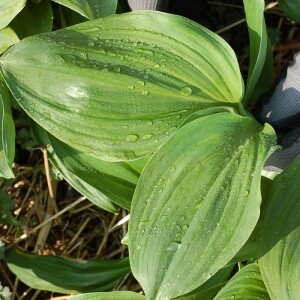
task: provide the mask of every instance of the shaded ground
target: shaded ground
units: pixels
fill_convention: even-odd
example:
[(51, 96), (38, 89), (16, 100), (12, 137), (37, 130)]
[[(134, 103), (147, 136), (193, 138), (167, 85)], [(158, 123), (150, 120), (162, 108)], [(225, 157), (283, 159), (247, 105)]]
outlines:
[[(30, 252), (45, 254), (62, 255), (67, 257), (84, 259), (93, 258), (119, 258), (127, 255), (127, 248), (120, 242), (127, 230), (126, 223), (112, 230), (117, 223), (129, 213), (123, 209), (118, 216), (106, 212), (98, 208), (87, 200), (82, 200), (80, 195), (69, 186), (66, 182), (53, 180), (54, 198), (50, 197), (44, 164), (44, 160), (41, 150), (23, 150), (32, 147), (23, 116), (15, 112), (16, 123), (18, 134), (18, 144), (15, 167), (16, 179), (8, 181), (0, 181), (0, 189), (6, 192), (15, 202), (14, 216), (18, 219), (23, 220), (27, 230), (32, 233), (26, 238), (18, 242), (15, 241), (24, 233), (23, 229), (12, 226), (0, 224), (0, 238), (8, 244), (16, 243), (20, 248)], [(242, 72), (246, 76), (248, 69), (248, 55), (249, 51), (247, 30), (244, 19), (243, 7), (240, 5), (241, 1), (231, 1), (206, 1), (205, 11), (199, 6), (193, 7), (190, 17), (218, 33), (229, 42), (237, 54)], [(266, 16), (269, 32), (273, 47), (275, 62), (275, 73), (278, 74), (285, 66), (291, 62), (294, 54), (300, 50), (300, 27), (286, 19), (275, 2), (268, 1)], [(19, 282), (3, 262), (0, 262), (0, 281), (14, 292), (12, 299), (64, 299), (63, 295), (34, 290)], [(140, 287), (129, 275), (122, 284), (115, 288), (139, 291)], [(50, 216), (52, 221), (44, 222)]]

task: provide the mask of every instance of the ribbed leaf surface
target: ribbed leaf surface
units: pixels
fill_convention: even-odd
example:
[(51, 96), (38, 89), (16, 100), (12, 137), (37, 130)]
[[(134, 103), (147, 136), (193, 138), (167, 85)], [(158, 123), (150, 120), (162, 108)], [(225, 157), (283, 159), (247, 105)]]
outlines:
[(136, 293), (124, 291), (115, 291), (117, 292), (101, 293), (91, 293), (74, 296), (69, 299), (73, 300), (142, 300), (146, 298), (142, 295)]
[(276, 176), (271, 185), (267, 200), (268, 204), (262, 216), (260, 226), (261, 229), (259, 237), (259, 249), (262, 256), (259, 260), (259, 266), (266, 286), (272, 299), (298, 299), (300, 294), (300, 233), (300, 201), (299, 203), (300, 193), (299, 187), (300, 181), (300, 160), (299, 158), (282, 173)]
[(226, 300), (230, 299), (243, 300), (266, 300), (270, 299), (267, 291), (261, 276), (259, 268), (257, 264), (250, 264), (241, 269), (226, 285), (217, 295), (213, 300)]
[(260, 178), (261, 170), (272, 145), (275, 145), (275, 133), (269, 125), (264, 128), (254, 120), (229, 113), (217, 113), (193, 121), (179, 129), (150, 159), (142, 173), (135, 192), (131, 209), (131, 218), (129, 224), (129, 247), (131, 266), (134, 275), (141, 284), (149, 299), (169, 299), (191, 291), (206, 281), (228, 262), (229, 262), (247, 240), (254, 228), (259, 216), (261, 198), (260, 191)]
[(105, 160), (115, 160), (134, 159), (154, 152), (175, 130), (189, 114), (200, 109), (223, 104), (237, 106), (243, 94), (243, 84), (234, 52), (221, 38), (197, 24), (182, 17), (155, 12), (135, 12), (127, 14), (118, 15), (87, 22), (52, 33), (44, 34), (26, 39), (14, 46), (1, 58), (0, 63), (5, 79), (18, 102), (31, 117), (53, 135), (75, 148)]

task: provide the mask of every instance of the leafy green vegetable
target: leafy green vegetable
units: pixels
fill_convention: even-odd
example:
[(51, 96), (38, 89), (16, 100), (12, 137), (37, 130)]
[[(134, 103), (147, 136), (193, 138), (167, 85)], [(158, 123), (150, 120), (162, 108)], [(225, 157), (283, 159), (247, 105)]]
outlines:
[(188, 293), (206, 281), (233, 258), (249, 237), (255, 226), (259, 216), (261, 199), (260, 192), (260, 176), (263, 165), (270, 152), (271, 147), (276, 144), (274, 130), (268, 125), (264, 128), (252, 119), (225, 112), (211, 115), (195, 120), (179, 129), (152, 157), (142, 173), (135, 192), (131, 209), (131, 218), (129, 224), (129, 249), (132, 272), (142, 286), (147, 297), (151, 299), (168, 299)]
[(53, 135), (76, 149), (99, 158), (112, 161), (134, 159), (141, 157), (153, 152), (170, 137), (187, 116), (195, 111), (213, 106), (228, 105), (237, 107), (243, 94), (243, 83), (235, 56), (231, 48), (218, 36), (197, 24), (182, 17), (155, 12), (135, 12), (128, 14), (118, 15), (87, 22), (52, 33), (31, 37), (22, 41), (6, 52), (0, 60), (0, 64), (7, 83), (18, 102), (33, 119)]

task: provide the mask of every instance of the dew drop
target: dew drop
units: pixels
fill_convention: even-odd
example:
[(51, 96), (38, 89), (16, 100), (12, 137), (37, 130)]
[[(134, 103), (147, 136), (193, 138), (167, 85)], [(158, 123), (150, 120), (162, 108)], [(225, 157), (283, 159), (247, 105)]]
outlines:
[(144, 89), (141, 93), (141, 95), (145, 96), (149, 95), (149, 91), (145, 90)]
[(154, 124), (153, 123), (152, 121), (147, 121), (146, 125), (150, 126)]
[(175, 252), (179, 250), (181, 246), (181, 243), (177, 241), (172, 241), (169, 245), (167, 249), (167, 251)]
[(131, 134), (126, 136), (126, 140), (130, 142), (136, 142), (138, 140), (139, 136), (135, 134)]
[(181, 94), (185, 96), (190, 96), (192, 93), (192, 89), (190, 87), (186, 86), (186, 87), (181, 88)]
[(128, 89), (132, 90), (136, 88), (134, 87), (136, 86), (130, 85), (129, 84)]
[(89, 42), (88, 45), (89, 47), (93, 47), (94, 46), (94, 42)]
[(170, 172), (174, 172), (176, 170), (176, 166), (175, 165), (171, 165), (170, 170)]
[(153, 67), (158, 68), (162, 67), (161, 66), (160, 64), (157, 64)]
[(139, 251), (143, 248), (141, 247), (143, 246), (139, 245), (136, 247), (137, 251)]
[(153, 135), (154, 134), (147, 134), (143, 136), (143, 139), (147, 139), (146, 140), (150, 139)]
[(245, 192), (244, 190), (244, 196), (248, 196), (249, 192), (247, 189)]
[(138, 84), (141, 86), (145, 86), (145, 82), (143, 81), (138, 81)]

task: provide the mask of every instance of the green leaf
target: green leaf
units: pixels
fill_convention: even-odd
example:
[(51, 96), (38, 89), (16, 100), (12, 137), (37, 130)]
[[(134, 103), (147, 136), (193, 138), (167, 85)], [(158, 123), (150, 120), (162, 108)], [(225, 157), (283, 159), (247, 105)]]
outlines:
[(263, 211), (260, 224), (261, 230), (259, 236), (259, 252), (262, 257), (259, 260), (259, 266), (266, 286), (272, 299), (297, 299), (300, 294), (300, 288), (299, 284), (300, 278), (300, 209), (299, 202), (300, 192), (299, 188), (300, 180), (300, 159), (298, 158), (285, 170), (274, 178), (269, 190), (267, 206)]
[(59, 14), (60, 18), (61, 28), (63, 28), (78, 24), (84, 22), (86, 22), (88, 19), (80, 14), (64, 6), (60, 6), (58, 7), (59, 11)]
[(20, 222), (16, 220), (11, 212), (14, 208), (14, 201), (7, 196), (4, 192), (0, 191), (0, 224), (7, 224), (16, 226), (20, 226), (22, 225), (21, 222)]
[(47, 132), (41, 127), (31, 120), (31, 127), (33, 131), (35, 138), (39, 144), (43, 146), (47, 146), (48, 158), (51, 163), (64, 179), (75, 189), (80, 193), (85, 196), (93, 203), (99, 207), (105, 210), (109, 211), (113, 213), (118, 213), (119, 208), (116, 204), (99, 190), (92, 186), (81, 178), (75, 174), (68, 170), (64, 164), (56, 154), (51, 145)]
[(243, 84), (235, 54), (225, 41), (213, 33), (193, 22), (182, 17), (149, 11), (117, 15), (83, 23), (62, 30), (25, 39), (7, 51), (0, 60), (0, 64), (6, 80), (15, 97), (26, 112), (38, 123), (53, 135), (76, 149), (104, 160), (112, 161), (134, 159), (144, 156), (153, 152), (172, 135), (185, 118), (193, 112), (213, 106), (227, 105), (237, 107), (243, 94)]
[(215, 296), (222, 287), (227, 283), (227, 279), (230, 275), (232, 272), (235, 265), (231, 265), (221, 269), (207, 281), (202, 285), (193, 291), (185, 295), (181, 296), (175, 299), (182, 300), (199, 300), (197, 299), (206, 300), (211, 300), (213, 296)]
[(0, 240), (0, 259), (1, 261), (4, 257), (5, 248), (5, 244)]
[(101, 293), (93, 293), (78, 295), (74, 296), (69, 299), (73, 300), (142, 300), (146, 298), (142, 295), (136, 293), (125, 291), (115, 291), (117, 292)]
[(114, 14), (116, 12), (117, 6), (118, 1), (116, 0), (51, 0), (65, 6), (77, 12), (87, 18), (91, 20), (96, 19)]
[(275, 133), (269, 125), (263, 127), (252, 119), (225, 112), (204, 117), (191, 122), (179, 129), (150, 159), (142, 173), (133, 198), (129, 226), (129, 249), (132, 272), (144, 289), (146, 296), (151, 299), (168, 299), (188, 293), (206, 281), (227, 263), (228, 263), (248, 239), (255, 226), (259, 216), (261, 199), (260, 190), (260, 177), (262, 168), (271, 148), (275, 143)]
[[(241, 299), (244, 300), (265, 300), (270, 299), (267, 291), (260, 274), (259, 268), (257, 264), (253, 263), (244, 267), (239, 271), (235, 275), (217, 295), (214, 299), (215, 300)], [(285, 299), (284, 297), (279, 299)]]
[(246, 20), (248, 28), (250, 40), (250, 62), (245, 96), (243, 100), (243, 104), (255, 103), (258, 98), (261, 94), (269, 89), (273, 81), (273, 60), (270, 42), (268, 38), (264, 16), (264, 10), (265, 0), (260, 0), (256, 1), (250, 0), (243, 0), (246, 16)]
[(24, 7), (26, 3), (26, 0), (1, 0), (0, 5), (0, 29), (2, 29), (7, 26), (10, 22)]
[(280, 7), (286, 16), (292, 20), (297, 22), (300, 23), (300, 1), (298, 0), (278, 0), (278, 3)]
[(17, 43), (19, 40), (18, 36), (16, 34), (11, 28), (7, 27), (1, 30), (0, 31), (0, 54), (1, 54), (5, 51), (11, 46)]
[(33, 35), (46, 32), (50, 32), (52, 30), (53, 20), (53, 15), (51, 5), (51, 0), (44, 0), (39, 3), (33, 3), (32, 1), (28, 1), (25, 7), (12, 21), (10, 25), (15, 31), (20, 39)]
[(9, 91), (0, 73), (0, 177), (9, 178), (14, 178), (14, 174), (11, 168), (14, 159), (15, 151), (15, 129), (11, 111), (10, 96)]
[(5, 259), (10, 270), (23, 282), (34, 289), (38, 289), (62, 293), (80, 293), (98, 291), (109, 291), (130, 272), (129, 262), (127, 258), (115, 260), (74, 260), (56, 256), (43, 256), (30, 254), (13, 249), (5, 253)]

